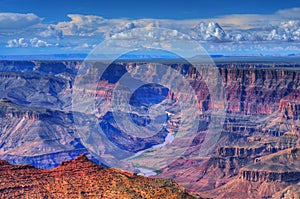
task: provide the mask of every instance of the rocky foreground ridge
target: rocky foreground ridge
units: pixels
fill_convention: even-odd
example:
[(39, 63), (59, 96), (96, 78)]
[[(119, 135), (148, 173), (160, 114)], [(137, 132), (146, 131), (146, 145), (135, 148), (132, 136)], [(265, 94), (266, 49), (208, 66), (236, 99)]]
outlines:
[(129, 172), (117, 169), (109, 169), (98, 165), (88, 160), (87, 156), (81, 155), (72, 161), (65, 161), (61, 163), (59, 167), (49, 170), (38, 169), (28, 165), (12, 165), (5, 161), (0, 159), (0, 194), (1, 198), (61, 198), (91, 198), (107, 198), (111, 199), (116, 198), (170, 198), (178, 199), (183, 198), (189, 199), (196, 198), (188, 193), (173, 181), (169, 180), (148, 178)]

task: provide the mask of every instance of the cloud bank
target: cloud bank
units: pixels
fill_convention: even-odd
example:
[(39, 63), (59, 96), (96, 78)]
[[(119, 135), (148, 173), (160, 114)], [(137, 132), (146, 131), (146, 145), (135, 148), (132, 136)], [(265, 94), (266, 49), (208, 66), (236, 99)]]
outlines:
[[(293, 9), (280, 10), (270, 15), (246, 14), (240, 14), (220, 16), (208, 19), (177, 20), (159, 19), (139, 19), (135, 20), (125, 19), (106, 19), (100, 16), (73, 14), (68, 14), (70, 21), (61, 21), (54, 24), (43, 24), (43, 19), (34, 14), (0, 13), (0, 46), (1, 41), (5, 43), (5, 47), (10, 48), (34, 48), (55, 47), (68, 50), (73, 49), (77, 51), (84, 50), (90, 50), (95, 46), (105, 39), (112, 38), (128, 38), (133, 37), (138, 38), (135, 28), (148, 28), (151, 35), (151, 27), (171, 29), (187, 35), (189, 38), (205, 44), (208, 50), (214, 51), (218, 49), (230, 52), (243, 51), (247, 48), (251, 50), (254, 48), (258, 51), (267, 52), (283, 51), (299, 53), (300, 41), (300, 8), (291, 8)], [(155, 36), (162, 40), (165, 35)], [(260, 43), (260, 45), (255, 44)]]
[(20, 29), (32, 26), (33, 25), (40, 23), (42, 20), (41, 18), (36, 15), (32, 13), (25, 14), (13, 13), (0, 13), (0, 30), (2, 31), (14, 29)]

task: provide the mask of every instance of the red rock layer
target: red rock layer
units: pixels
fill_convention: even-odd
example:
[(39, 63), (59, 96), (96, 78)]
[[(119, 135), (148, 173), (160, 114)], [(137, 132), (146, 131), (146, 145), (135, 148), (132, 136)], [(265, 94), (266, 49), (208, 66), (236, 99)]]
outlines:
[(68, 161), (62, 162), (60, 166), (51, 170), (47, 170), (37, 169), (28, 165), (12, 165), (5, 161), (0, 160), (0, 198), (67, 198), (69, 199), (74, 198), (136, 198), (196, 198), (187, 193), (184, 189), (171, 180), (157, 179), (148, 178), (124, 171), (113, 169), (108, 169), (91, 162), (83, 155), (72, 161)]

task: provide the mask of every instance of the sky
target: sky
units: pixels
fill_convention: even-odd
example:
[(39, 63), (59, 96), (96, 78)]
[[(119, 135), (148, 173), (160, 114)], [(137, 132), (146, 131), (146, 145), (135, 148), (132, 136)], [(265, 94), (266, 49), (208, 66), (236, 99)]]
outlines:
[(1, 3), (0, 12), (27, 13), (34, 13), (40, 17), (44, 18), (46, 22), (58, 22), (62, 20), (67, 20), (67, 14), (99, 15), (109, 19), (116, 18), (128, 18), (133, 19), (146, 18), (169, 19), (188, 19), (209, 18), (222, 15), (235, 14), (271, 14), (281, 9), (285, 9), (300, 6), (299, 1), (295, 0), (289, 0), (285, 1), (279, 0), (253, 0), (249, 1), (231, 0), (227, 1), (221, 0), (211, 0), (207, 1), (197, 0), (184, 0), (186, 1), (166, 0), (136, 1), (130, 0), (124, 1), (112, 0), (108, 1), (98, 0), (42, 0), (2, 0)]
[[(111, 38), (127, 39), (136, 28), (147, 28), (147, 35), (154, 28), (165, 28), (177, 31), (184, 34), (204, 47), (209, 54), (300, 54), (300, 0), (254, 0), (250, 1), (230, 0), (215, 0), (203, 1), (197, 0), (173, 1), (167, 0), (135, 1), (131, 0), (123, 1), (112, 0), (108, 1), (90, 0), (0, 0), (0, 55), (14, 55), (80, 53), (88, 53), (100, 43)], [(140, 35), (146, 32), (139, 32)]]

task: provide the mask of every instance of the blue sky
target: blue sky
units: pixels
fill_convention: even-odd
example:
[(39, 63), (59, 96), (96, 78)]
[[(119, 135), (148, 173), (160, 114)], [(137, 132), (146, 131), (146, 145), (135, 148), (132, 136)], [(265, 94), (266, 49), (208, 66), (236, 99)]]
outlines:
[(184, 0), (186, 1), (166, 0), (137, 1), (129, 0), (125, 1), (113, 0), (106, 1), (100, 0), (22, 0), (1, 0), (0, 12), (29, 13), (34, 13), (43, 18), (45, 18), (45, 22), (57, 22), (63, 20), (67, 20), (67, 14), (99, 15), (108, 18), (128, 18), (132, 19), (145, 18), (174, 19), (188, 19), (209, 18), (222, 15), (235, 14), (272, 14), (278, 10), (296, 7), (300, 6), (299, 0), (253, 0), (249, 1), (233, 0), (209, 0), (205, 1), (199, 0)]
[(279, 54), (300, 53), (300, 0), (255, 0), (249, 1), (227, 0), (215, 0), (203, 1), (197, 0), (175, 1), (166, 0), (138, 1), (120, 1), (112, 0), (108, 1), (86, 0), (42, 0), (0, 0), (0, 51), (2, 55), (15, 54), (44, 54), (67, 53), (88, 53), (102, 41), (124, 31), (129, 32), (135, 28), (152, 27), (173, 29), (188, 35), (203, 45), (210, 54)]

